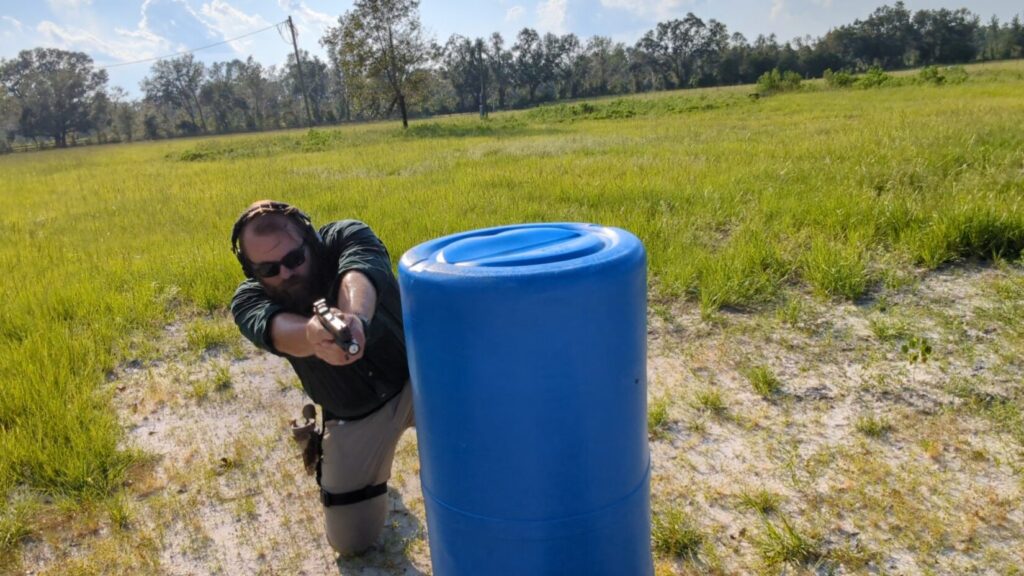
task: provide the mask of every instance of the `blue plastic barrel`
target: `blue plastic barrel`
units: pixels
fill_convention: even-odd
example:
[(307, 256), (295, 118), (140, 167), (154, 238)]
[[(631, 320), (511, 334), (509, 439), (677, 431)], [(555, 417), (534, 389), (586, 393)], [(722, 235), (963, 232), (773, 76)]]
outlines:
[(654, 574), (650, 546), (649, 461), (646, 427), (646, 254), (638, 238), (624, 230), (587, 224), (560, 223), (507, 226), (452, 235), (421, 244), (404, 254), (398, 266), (413, 388), (423, 487), (434, 575), (440, 576), (481, 576), (588, 575), (642, 576)]

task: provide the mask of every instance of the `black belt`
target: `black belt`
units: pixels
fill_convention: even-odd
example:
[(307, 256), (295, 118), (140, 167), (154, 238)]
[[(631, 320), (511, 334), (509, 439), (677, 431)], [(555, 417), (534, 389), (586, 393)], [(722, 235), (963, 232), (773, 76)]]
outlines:
[(370, 485), (360, 489), (343, 493), (331, 493), (327, 491), (321, 486), (320, 489), (321, 502), (326, 507), (350, 505), (370, 499), (387, 493), (387, 482), (374, 485)]

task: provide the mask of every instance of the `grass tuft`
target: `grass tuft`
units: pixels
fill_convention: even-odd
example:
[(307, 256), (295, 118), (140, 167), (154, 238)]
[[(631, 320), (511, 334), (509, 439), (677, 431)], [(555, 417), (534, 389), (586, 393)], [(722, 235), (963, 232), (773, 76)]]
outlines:
[(793, 328), (799, 327), (804, 320), (806, 313), (803, 302), (798, 298), (794, 296), (789, 296), (776, 310), (776, 316), (780, 321)]
[(109, 518), (113, 527), (119, 530), (125, 530), (129, 528), (134, 517), (130, 502), (127, 496), (121, 495), (109, 500), (106, 507)]
[(755, 546), (765, 563), (771, 567), (777, 567), (787, 564), (805, 564), (813, 561), (820, 557), (820, 545), (816, 540), (803, 534), (794, 527), (785, 517), (781, 517), (777, 523), (764, 519), (762, 532), (755, 542)]
[(226, 347), (239, 339), (237, 328), (231, 323), (200, 319), (190, 323), (186, 330), (186, 338), (189, 349), (200, 352), (208, 351), (213, 349)]
[(694, 407), (701, 411), (711, 413), (715, 415), (723, 415), (726, 411), (726, 406), (720, 392), (716, 389), (712, 388), (708, 388), (695, 393), (694, 398)]
[(212, 383), (214, 391), (221, 392), (228, 390), (232, 387), (232, 380), (230, 372), (230, 367), (226, 364), (219, 364), (215, 367), (212, 379)]
[(889, 342), (901, 340), (909, 338), (912, 332), (908, 324), (903, 319), (880, 316), (874, 316), (869, 319), (869, 326), (873, 334), (882, 342)]
[(212, 390), (212, 382), (205, 379), (199, 379), (191, 381), (189, 391), (189, 396), (198, 402), (202, 402), (208, 398)]
[(788, 271), (782, 257), (774, 245), (766, 239), (754, 234), (739, 234), (720, 253), (708, 255), (702, 262), (698, 278), (698, 292), (702, 316), (707, 317), (723, 307), (746, 308), (751, 305), (768, 301), (775, 296)]
[(759, 365), (753, 367), (746, 371), (746, 377), (755, 391), (761, 396), (765, 398), (770, 398), (777, 394), (781, 391), (781, 383), (769, 367), (764, 365)]
[(705, 538), (692, 518), (680, 506), (672, 504), (654, 511), (654, 516), (652, 524), (652, 537), (654, 548), (659, 553), (673, 557), (691, 560), (697, 560)]
[(740, 506), (754, 511), (762, 515), (768, 515), (777, 511), (782, 501), (782, 497), (776, 494), (763, 489), (759, 489), (754, 491), (741, 493), (739, 502)]
[(885, 436), (894, 429), (889, 420), (883, 416), (878, 416), (869, 414), (860, 416), (857, 420), (855, 426), (856, 430), (866, 436), (873, 438), (879, 438)]
[(832, 299), (856, 300), (867, 291), (871, 279), (868, 270), (867, 252), (862, 241), (854, 239), (843, 243), (821, 240), (813, 243), (803, 263), (804, 276), (818, 295)]
[(662, 396), (651, 403), (648, 412), (648, 420), (647, 425), (649, 437), (656, 440), (665, 438), (667, 436), (670, 424), (668, 409), (670, 403), (668, 397)]
[(965, 402), (962, 407), (972, 413), (983, 415), (1000, 431), (1008, 434), (1016, 440), (1019, 445), (1024, 446), (1024, 398), (1000, 396), (992, 393), (981, 391), (969, 382), (962, 379), (957, 379), (949, 387), (949, 391), (958, 398)]
[(28, 500), (21, 500), (11, 504), (7, 504), (0, 513), (0, 565), (12, 555), (22, 540), (32, 534), (32, 520), (37, 508), (36, 504)]
[(998, 258), (1013, 259), (1019, 257), (1024, 247), (1024, 209), (1015, 204), (1004, 208), (998, 208), (988, 203), (999, 203), (998, 197), (987, 197), (985, 202), (959, 203), (945, 207), (935, 215), (929, 225), (915, 230), (908, 235), (911, 252), (916, 262), (932, 269), (961, 258), (976, 258), (986, 260), (993, 260)]

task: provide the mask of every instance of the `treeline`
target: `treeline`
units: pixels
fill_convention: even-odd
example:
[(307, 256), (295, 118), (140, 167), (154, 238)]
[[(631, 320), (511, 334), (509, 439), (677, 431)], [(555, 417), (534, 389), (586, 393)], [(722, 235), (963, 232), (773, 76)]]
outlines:
[[(188, 55), (157, 62), (141, 85), (143, 98), (131, 101), (122, 89), (107, 87), (107, 76), (86, 54), (39, 48), (0, 63), (0, 148), (24, 141), (65, 146), (88, 134), (91, 141), (102, 142), (298, 127), (307, 124), (307, 105), (313, 125), (386, 118), (517, 108), (563, 99), (754, 82), (771, 70), (791, 71), (805, 78), (822, 76), (826, 70), (850, 72), (1024, 57), (1024, 27), (1019, 16), (1003, 24), (994, 17), (986, 23), (966, 8), (911, 11), (901, 2), (880, 7), (866, 18), (831, 30), (823, 36), (780, 43), (774, 35), (757, 37), (752, 42), (714, 19), (705, 21), (693, 14), (659, 23), (632, 46), (599, 35), (583, 40), (573, 34), (557, 35), (525, 28), (509, 41), (497, 33), (483, 39), (452, 35), (444, 44), (422, 37), (416, 0), (357, 0), (354, 10), (345, 13), (320, 41), (327, 51), (327, 62), (303, 52), (300, 66), (292, 55), (282, 66), (265, 67), (249, 58), (207, 65)], [(388, 26), (388, 34), (379, 34), (380, 26)], [(387, 37), (387, 46), (374, 42)]]

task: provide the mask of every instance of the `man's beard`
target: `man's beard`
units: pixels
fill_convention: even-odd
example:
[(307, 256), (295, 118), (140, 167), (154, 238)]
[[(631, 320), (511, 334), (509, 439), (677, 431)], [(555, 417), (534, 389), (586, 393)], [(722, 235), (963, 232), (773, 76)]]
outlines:
[(299, 277), (295, 275), (280, 285), (272, 287), (264, 284), (264, 288), (270, 297), (284, 306), (288, 311), (303, 314), (311, 314), (313, 302), (326, 296), (326, 283), (322, 281), (315, 266), (308, 276)]

